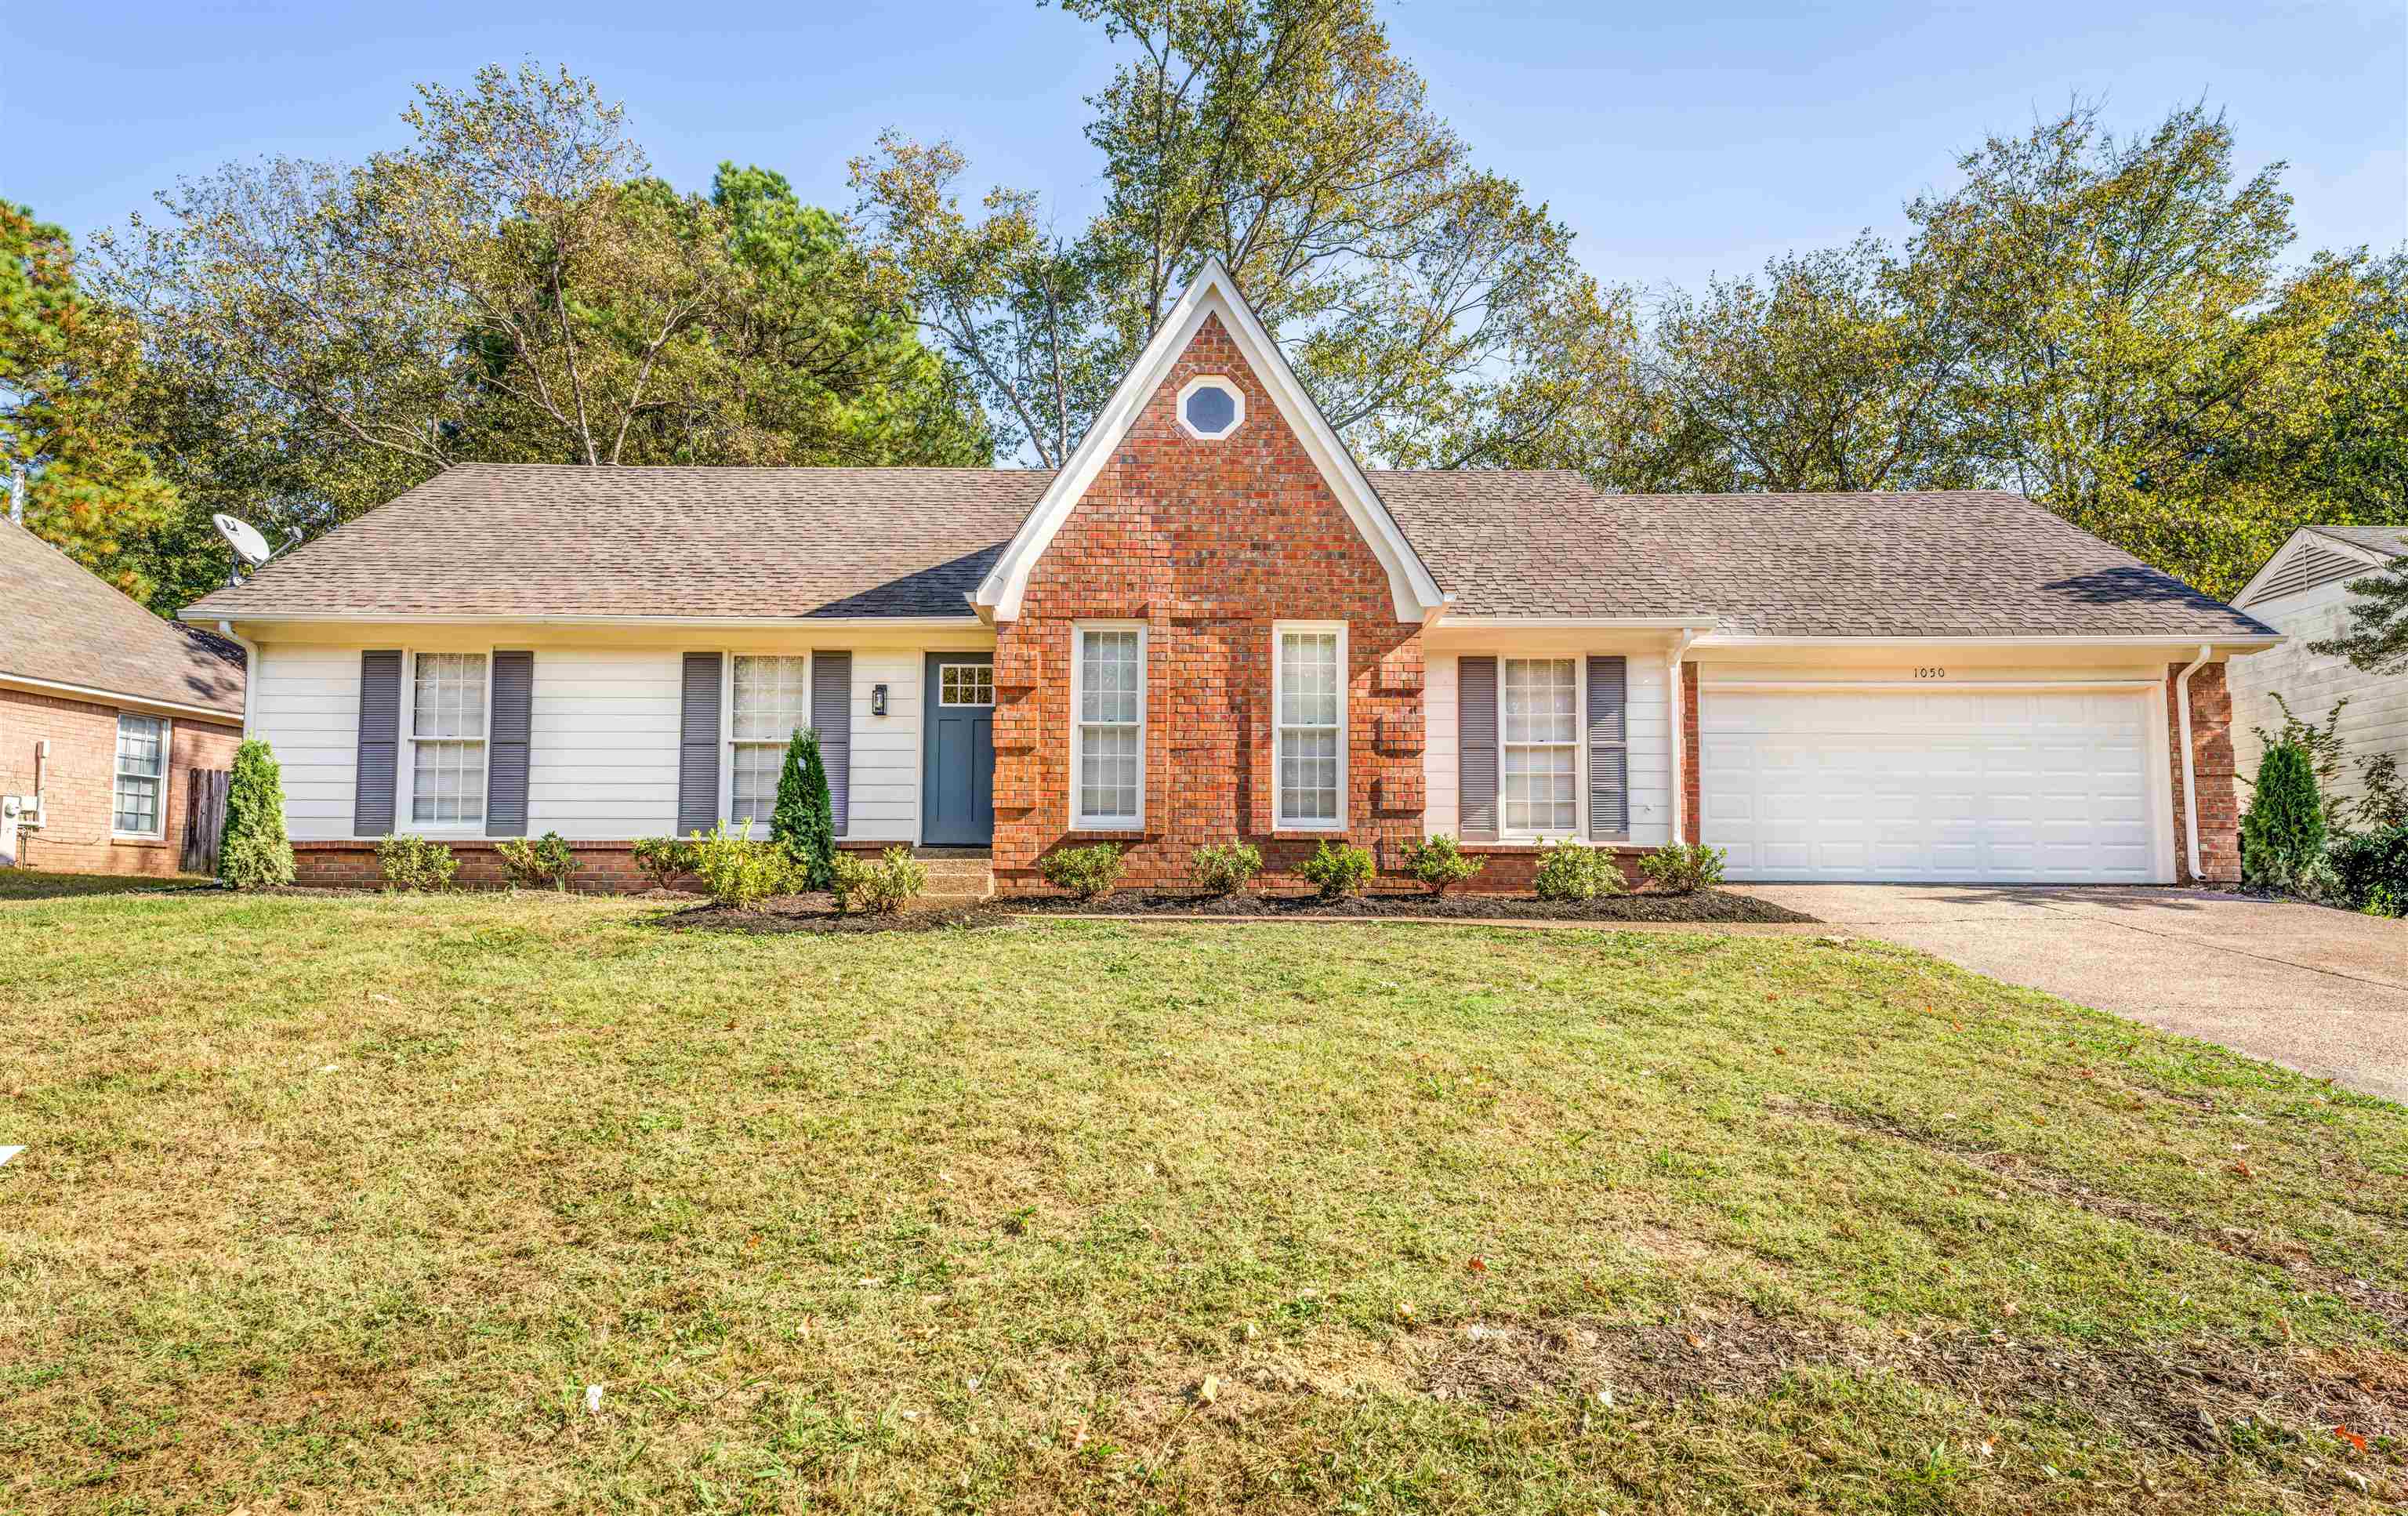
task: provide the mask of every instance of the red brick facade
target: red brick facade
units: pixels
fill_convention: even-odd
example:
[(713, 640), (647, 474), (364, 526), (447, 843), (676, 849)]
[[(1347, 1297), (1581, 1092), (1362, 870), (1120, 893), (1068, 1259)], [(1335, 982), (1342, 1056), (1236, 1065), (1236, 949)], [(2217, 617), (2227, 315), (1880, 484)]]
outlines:
[(238, 725), (183, 716), (171, 718), (170, 752), (164, 795), (165, 836), (156, 839), (117, 837), (112, 829), (119, 708), (114, 706), (0, 688), (0, 794), (29, 794), (36, 789), (36, 744), (47, 740), (50, 746), (40, 774), (47, 815), (43, 830), (24, 834), (23, 864), (46, 871), (168, 877), (179, 873), (190, 769), (229, 767), (240, 736)]
[(2235, 755), (2230, 733), (2231, 701), (2223, 663), (2202, 665), (2190, 679), (2192, 765), (2198, 785), (2201, 878), (2194, 880), (2189, 864), (2180, 718), (2179, 676), (2186, 664), (2170, 664), (2167, 676), (2168, 728), (2177, 881), (2185, 883), (2235, 883), (2241, 880)]
[[(1345, 622), (1349, 838), (1396, 867), (1398, 845), (1422, 834), (1423, 657), (1419, 625), (1397, 621), (1387, 574), (1217, 318), (1205, 322), (1032, 570), (1018, 619), (998, 627), (995, 859), (999, 890), (1043, 889), (1038, 861), (1054, 847), (1102, 839), (1125, 843), (1128, 883), (1153, 886), (1184, 881), (1195, 847), (1245, 837), (1264, 850), (1268, 884), (1286, 883), (1319, 836), (1275, 832), (1271, 682), (1273, 623), (1282, 620)], [(1068, 810), (1072, 624), (1086, 620), (1138, 620), (1147, 626), (1143, 830), (1131, 834), (1074, 834)], [(1199, 375), (1224, 375), (1244, 393), (1244, 422), (1225, 440), (1197, 441), (1176, 423), (1179, 390)]]

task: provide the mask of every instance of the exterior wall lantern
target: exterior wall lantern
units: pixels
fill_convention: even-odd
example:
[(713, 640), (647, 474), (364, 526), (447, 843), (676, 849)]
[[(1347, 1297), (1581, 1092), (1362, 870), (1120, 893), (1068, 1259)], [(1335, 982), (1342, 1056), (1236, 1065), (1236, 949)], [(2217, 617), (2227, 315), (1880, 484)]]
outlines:
[(884, 683), (878, 683), (873, 685), (871, 693), (870, 708), (873, 715), (882, 717), (888, 714), (888, 685)]

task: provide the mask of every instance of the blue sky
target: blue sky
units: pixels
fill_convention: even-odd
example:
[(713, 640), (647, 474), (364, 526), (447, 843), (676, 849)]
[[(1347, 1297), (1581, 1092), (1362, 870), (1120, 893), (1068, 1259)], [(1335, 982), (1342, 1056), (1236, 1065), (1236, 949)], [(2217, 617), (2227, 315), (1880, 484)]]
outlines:
[[(1896, 236), (1904, 198), (1951, 180), (1952, 155), (2083, 96), (2102, 98), (2119, 128), (2141, 128), (2201, 94), (2230, 113), (2245, 169), (2287, 159), (2301, 248), (2408, 241), (2408, 7), (2393, 0), (2146, 7), (2093, 1), (1924, 7), (1748, 5), (1713, 0), (1616, 8), (1555, 0), (1407, 0), (1385, 7), (1395, 44), (1429, 79), (1436, 103), (1490, 166), (1514, 176), (1576, 229), (1586, 264), (1604, 279), (1656, 285), (1748, 270), (1779, 250), (1836, 243), (1864, 227)], [(396, 117), (416, 79), (463, 81), (483, 61), (566, 63), (624, 101), (656, 167), (683, 187), (701, 187), (723, 157), (781, 169), (809, 196), (843, 206), (845, 164), (885, 126), (961, 142), (980, 177), (1041, 190), (1070, 227), (1095, 205), (1094, 158), (1078, 131), (1115, 54), (1096, 29), (1017, 0), (949, 7), (690, 3), (277, 5), (240, 0), (121, 0), (103, 23), (73, 6), (0, 7), (0, 192), (79, 236), (120, 221), (174, 178), (253, 153), (352, 158), (403, 137)]]

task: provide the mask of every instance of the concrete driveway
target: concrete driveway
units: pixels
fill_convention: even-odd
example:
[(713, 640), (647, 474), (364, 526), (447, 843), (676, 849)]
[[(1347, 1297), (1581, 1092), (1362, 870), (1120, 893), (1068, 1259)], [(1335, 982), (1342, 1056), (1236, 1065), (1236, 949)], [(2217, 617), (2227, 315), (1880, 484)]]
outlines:
[(1736, 887), (1855, 932), (1913, 946), (1993, 978), (2042, 990), (2393, 1099), (2408, 1102), (2408, 922), (2386, 921), (2309, 906), (2173, 888), (1759, 884)]

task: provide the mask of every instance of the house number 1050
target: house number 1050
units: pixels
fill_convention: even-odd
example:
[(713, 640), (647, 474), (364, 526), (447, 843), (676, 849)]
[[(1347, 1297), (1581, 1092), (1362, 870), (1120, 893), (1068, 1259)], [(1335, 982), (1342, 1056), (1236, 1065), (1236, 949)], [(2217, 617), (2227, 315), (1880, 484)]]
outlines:
[(1914, 678), (1921, 679), (1934, 679), (1946, 678), (1946, 668), (1938, 666), (1918, 666), (1914, 671)]

